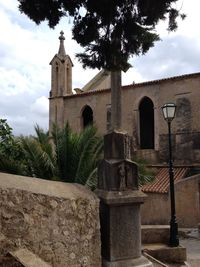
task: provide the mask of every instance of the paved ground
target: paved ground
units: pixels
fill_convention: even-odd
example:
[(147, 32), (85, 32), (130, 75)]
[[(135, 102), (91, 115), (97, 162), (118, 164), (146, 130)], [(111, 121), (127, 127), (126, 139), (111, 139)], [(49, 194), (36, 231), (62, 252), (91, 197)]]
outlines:
[(200, 234), (199, 234), (197, 229), (188, 229), (186, 233), (186, 237), (185, 238), (181, 237), (180, 240), (180, 244), (187, 248), (187, 260), (191, 267), (200, 267)]
[[(183, 229), (179, 229), (179, 236), (180, 244), (185, 247), (186, 247), (187, 253), (187, 264), (173, 264), (165, 263), (158, 265), (160, 264), (156, 264), (152, 261), (154, 265), (155, 266), (176, 267), (187, 267), (185, 266), (194, 267), (200, 267), (200, 234), (197, 229), (191, 229), (187, 228)], [(155, 244), (149, 244), (144, 246), (147, 250), (149, 245), (150, 246), (153, 247), (157, 245)], [(149, 259), (150, 261), (152, 260), (150, 259)]]

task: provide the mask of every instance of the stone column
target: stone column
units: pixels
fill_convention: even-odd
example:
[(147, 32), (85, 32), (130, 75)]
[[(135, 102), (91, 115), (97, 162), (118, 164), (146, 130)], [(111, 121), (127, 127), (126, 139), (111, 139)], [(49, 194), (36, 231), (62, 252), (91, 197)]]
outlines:
[(100, 164), (98, 171), (98, 186), (96, 193), (100, 199), (100, 212), (101, 230), (103, 267), (150, 267), (153, 265), (148, 260), (141, 255), (141, 233), (140, 210), (140, 205), (144, 202), (145, 196), (139, 189), (138, 184), (138, 174), (137, 165), (130, 160), (130, 137), (125, 133), (114, 130), (114, 131), (104, 136), (104, 158)]
[(119, 130), (121, 127), (121, 71), (112, 71), (111, 74), (111, 129), (114, 130)]

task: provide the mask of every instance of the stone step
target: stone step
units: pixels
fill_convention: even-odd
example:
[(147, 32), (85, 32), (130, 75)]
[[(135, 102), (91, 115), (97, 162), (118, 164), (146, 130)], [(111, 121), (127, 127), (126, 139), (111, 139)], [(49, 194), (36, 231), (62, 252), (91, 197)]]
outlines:
[[(162, 261), (157, 259), (146, 252), (143, 252), (143, 254), (151, 263), (152, 261), (153, 267), (193, 267), (193, 266), (188, 263), (189, 262), (177, 263), (172, 263), (162, 262)], [(194, 267), (199, 267), (200, 266), (196, 266)]]
[(181, 264), (185, 262), (187, 258), (186, 252), (186, 248), (182, 247), (183, 246), (174, 247), (170, 247), (165, 244), (161, 243), (155, 243), (151, 244), (143, 244), (143, 252), (145, 252), (147, 253), (156, 259), (161, 261), (164, 263), (172, 263)]

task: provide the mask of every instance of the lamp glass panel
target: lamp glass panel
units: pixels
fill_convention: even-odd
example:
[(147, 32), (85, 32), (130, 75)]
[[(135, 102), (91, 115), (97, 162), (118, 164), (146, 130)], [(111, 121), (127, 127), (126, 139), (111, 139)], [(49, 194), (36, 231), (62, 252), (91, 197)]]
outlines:
[(174, 106), (171, 105), (167, 107), (167, 118), (172, 119), (174, 118), (175, 114), (175, 106), (173, 105)]
[(164, 119), (168, 118), (167, 117), (167, 108), (168, 107), (164, 106), (162, 108)]
[(173, 120), (174, 116), (175, 118), (176, 105), (173, 103), (169, 103), (167, 104), (166, 104), (162, 107), (163, 115), (165, 119), (165, 120), (169, 120), (169, 121)]

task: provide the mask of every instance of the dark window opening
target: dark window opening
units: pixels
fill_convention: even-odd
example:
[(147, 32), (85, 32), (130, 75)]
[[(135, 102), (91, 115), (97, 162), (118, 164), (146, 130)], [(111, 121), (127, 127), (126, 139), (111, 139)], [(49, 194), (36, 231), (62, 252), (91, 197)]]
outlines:
[(86, 106), (83, 111), (82, 114), (83, 128), (84, 128), (89, 125), (92, 125), (93, 123), (93, 113), (92, 109), (88, 106)]
[[(56, 66), (56, 73), (55, 86), (55, 90), (57, 95), (58, 93), (58, 89), (59, 85), (58, 87), (59, 80), (59, 76), (58, 78), (59, 75), (59, 71), (58, 66)], [(55, 64), (57, 65), (57, 63)]]
[(154, 109), (153, 102), (147, 97), (145, 97), (141, 102), (139, 107), (139, 111), (140, 129), (140, 148), (143, 149), (154, 149)]

